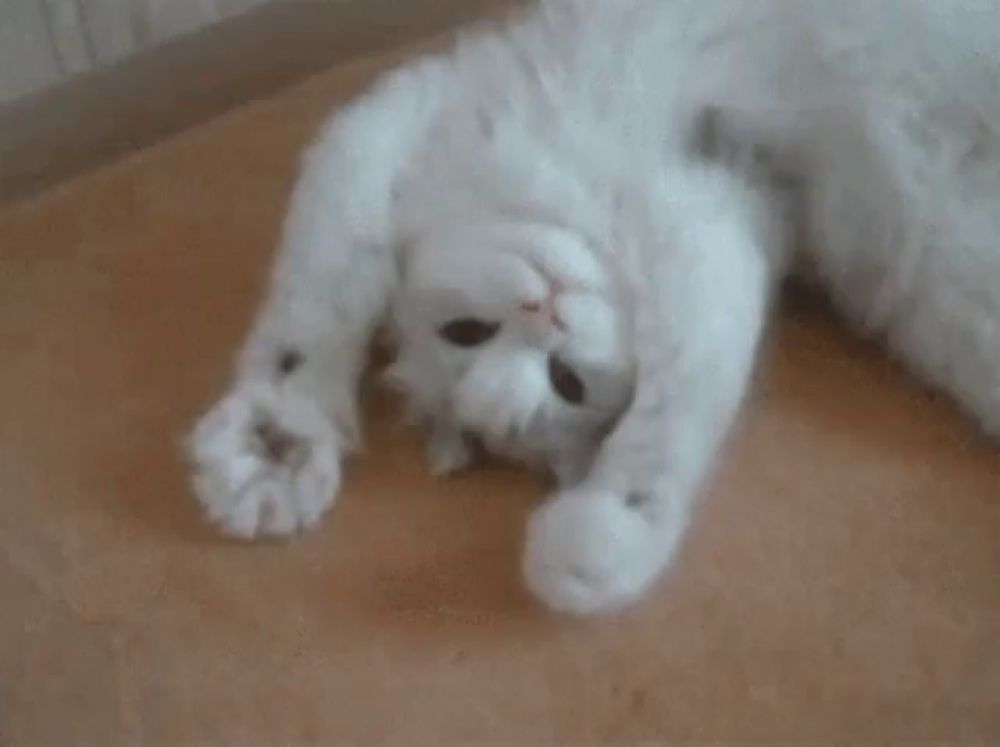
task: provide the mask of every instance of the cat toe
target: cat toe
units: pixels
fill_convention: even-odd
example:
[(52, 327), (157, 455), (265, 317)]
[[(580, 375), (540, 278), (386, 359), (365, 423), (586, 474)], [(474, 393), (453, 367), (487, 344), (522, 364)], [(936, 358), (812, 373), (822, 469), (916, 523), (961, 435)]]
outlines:
[(193, 466), (192, 482), (195, 494), (207, 517), (226, 534), (242, 538), (288, 535), (315, 525), (335, 499), (340, 477), (338, 440), (333, 426), (314, 403), (266, 386), (245, 386), (226, 397), (199, 422), (188, 442), (188, 450)]

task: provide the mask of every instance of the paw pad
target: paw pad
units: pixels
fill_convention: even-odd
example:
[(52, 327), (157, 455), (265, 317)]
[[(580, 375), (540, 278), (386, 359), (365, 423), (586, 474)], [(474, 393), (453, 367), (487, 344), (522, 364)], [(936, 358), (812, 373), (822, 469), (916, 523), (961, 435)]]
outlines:
[(257, 422), (252, 429), (253, 441), (253, 447), (260, 455), (276, 465), (283, 465), (293, 469), (299, 469), (308, 461), (309, 453), (309, 445), (307, 441), (290, 433), (263, 416), (258, 416)]

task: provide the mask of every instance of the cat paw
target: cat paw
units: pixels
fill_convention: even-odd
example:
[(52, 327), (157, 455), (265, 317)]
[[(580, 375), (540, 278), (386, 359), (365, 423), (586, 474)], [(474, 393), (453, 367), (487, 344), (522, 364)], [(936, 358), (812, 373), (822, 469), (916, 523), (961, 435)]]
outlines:
[(654, 582), (670, 559), (673, 542), (669, 532), (664, 534), (624, 497), (608, 492), (580, 489), (561, 493), (536, 510), (529, 521), (523, 567), (526, 586), (541, 602), (554, 611), (579, 615), (586, 615), (617, 610), (637, 600)]
[(209, 519), (229, 535), (247, 539), (259, 536), (284, 536), (315, 525), (335, 499), (340, 479), (340, 441), (332, 423), (314, 402), (265, 383), (240, 386), (224, 398), (200, 420), (186, 445), (193, 465), (192, 481), (195, 494)]

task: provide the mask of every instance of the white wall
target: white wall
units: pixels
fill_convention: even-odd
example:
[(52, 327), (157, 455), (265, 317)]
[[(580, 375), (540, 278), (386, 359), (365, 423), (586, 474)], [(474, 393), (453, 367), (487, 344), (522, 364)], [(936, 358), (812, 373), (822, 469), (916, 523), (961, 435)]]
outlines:
[(72, 74), (120, 59), (139, 50), (262, 4), (269, 0), (0, 0), (0, 103), (55, 83)]

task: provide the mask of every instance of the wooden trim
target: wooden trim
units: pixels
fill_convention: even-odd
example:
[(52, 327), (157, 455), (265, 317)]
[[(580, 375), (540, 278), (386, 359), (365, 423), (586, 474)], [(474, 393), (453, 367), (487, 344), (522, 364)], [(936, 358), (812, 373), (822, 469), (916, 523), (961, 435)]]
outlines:
[(511, 5), (517, 0), (402, 0), (294, 1), (273, 3), (127, 59), (107, 69), (85, 74), (48, 90), (0, 107), (0, 203), (24, 199), (54, 184), (163, 139), (247, 101), (268, 95), (333, 65), (431, 37)]

